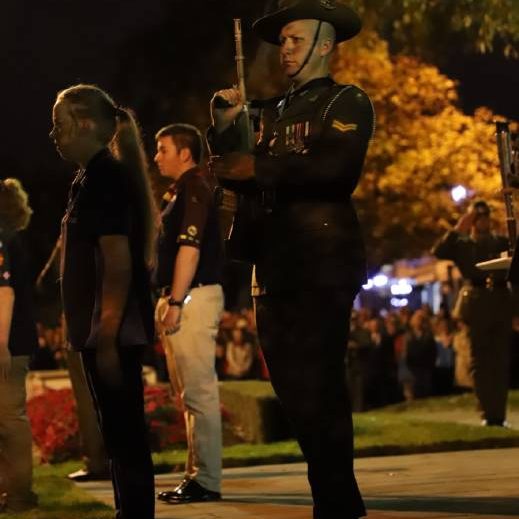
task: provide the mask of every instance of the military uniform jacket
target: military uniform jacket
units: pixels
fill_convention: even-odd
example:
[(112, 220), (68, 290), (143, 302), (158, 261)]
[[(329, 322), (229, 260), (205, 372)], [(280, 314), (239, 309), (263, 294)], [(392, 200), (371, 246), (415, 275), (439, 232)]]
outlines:
[[(229, 182), (223, 186), (242, 193), (257, 204), (241, 239), (252, 245), (247, 252), (255, 266), (256, 290), (253, 285), (253, 295), (282, 292), (287, 290), (337, 286), (358, 290), (366, 277), (365, 252), (359, 223), (351, 200), (351, 196), (359, 180), (369, 142), (374, 131), (374, 111), (368, 96), (360, 89), (351, 85), (338, 85), (329, 78), (321, 78), (312, 81), (283, 99), (266, 102), (262, 111), (260, 137), (255, 150), (255, 177), (253, 181)], [(208, 142), (212, 152), (219, 155), (236, 150), (240, 140), (236, 126), (232, 126), (219, 135), (211, 128), (208, 133)], [(237, 212), (235, 226), (240, 227), (240, 211)]]
[(453, 261), (460, 271), (465, 283), (459, 293), (452, 313), (455, 318), (464, 320), (469, 325), (487, 323), (491, 321), (506, 322), (507, 327), (511, 317), (512, 303), (509, 290), (506, 285), (506, 270), (486, 271), (476, 268), (476, 263), (498, 258), (508, 247), (508, 239), (504, 236), (490, 234), (486, 237), (476, 240), (471, 236), (453, 231), (449, 231), (433, 246), (432, 253), (439, 258)]
[[(482, 262), (500, 257), (500, 254), (508, 249), (508, 239), (504, 236), (490, 234), (485, 238), (477, 240), (468, 235), (460, 233), (456, 231), (449, 231), (436, 243), (432, 250), (433, 254), (440, 259), (444, 259), (453, 261), (460, 271), (465, 281), (472, 281), (476, 285), (483, 285), (489, 273), (476, 267), (476, 263)], [(494, 271), (492, 274), (499, 282), (503, 282), (506, 276), (506, 271)]]

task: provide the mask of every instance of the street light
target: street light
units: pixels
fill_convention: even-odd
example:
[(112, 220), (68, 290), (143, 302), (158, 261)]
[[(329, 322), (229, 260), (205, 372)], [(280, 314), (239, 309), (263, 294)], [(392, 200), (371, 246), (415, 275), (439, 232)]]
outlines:
[(466, 188), (461, 185), (457, 185), (451, 189), (451, 196), (454, 202), (458, 203), (462, 201), (468, 196), (468, 192)]

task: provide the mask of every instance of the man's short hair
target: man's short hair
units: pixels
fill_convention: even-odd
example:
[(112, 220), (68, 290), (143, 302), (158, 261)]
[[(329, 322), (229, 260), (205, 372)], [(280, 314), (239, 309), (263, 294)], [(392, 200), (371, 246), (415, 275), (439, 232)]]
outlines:
[(200, 164), (203, 154), (203, 144), (201, 132), (196, 127), (189, 124), (180, 123), (176, 123), (164, 127), (157, 132), (155, 136), (156, 141), (164, 137), (171, 137), (178, 151), (184, 148), (189, 149), (194, 162)]

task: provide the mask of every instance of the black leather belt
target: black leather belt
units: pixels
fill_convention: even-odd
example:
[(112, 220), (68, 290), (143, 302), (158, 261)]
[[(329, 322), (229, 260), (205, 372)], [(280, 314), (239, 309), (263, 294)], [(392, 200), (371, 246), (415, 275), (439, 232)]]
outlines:
[[(169, 297), (171, 293), (171, 286), (167, 286), (156, 289), (156, 293), (157, 297)], [(217, 284), (216, 282), (213, 282), (209, 283), (196, 283), (191, 285), (189, 289), (198, 288), (205, 286)]]

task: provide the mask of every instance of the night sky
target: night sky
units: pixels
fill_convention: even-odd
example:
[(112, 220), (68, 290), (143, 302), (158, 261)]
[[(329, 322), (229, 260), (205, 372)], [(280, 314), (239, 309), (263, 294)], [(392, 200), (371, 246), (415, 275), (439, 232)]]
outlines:
[(16, 176), (22, 179), (30, 193), (35, 216), (31, 225), (32, 243), (38, 258), (45, 254), (59, 231), (59, 221), (62, 213), (68, 186), (74, 167), (60, 160), (49, 138), (51, 110), (57, 91), (77, 82), (92, 82), (109, 89), (117, 70), (117, 63), (124, 51), (123, 46), (125, 39), (131, 31), (146, 24), (152, 26), (160, 16), (163, 2), (151, 0), (144, 2), (123, 2), (111, 0), (81, 2), (75, 1), (49, 0), (42, 2), (27, 0), (3, 0), (0, 22), (0, 50), (3, 71), (1, 85), (1, 110), (4, 126), (0, 155), (2, 167), (0, 173), (1, 177)]
[[(2, 14), (0, 18), (0, 56), (2, 65), (1, 110), (4, 128), (0, 150), (1, 167), (0, 177), (15, 176), (21, 178), (30, 193), (35, 215), (30, 231), (35, 268), (39, 268), (57, 236), (67, 190), (74, 167), (61, 162), (48, 137), (51, 110), (57, 91), (78, 82), (95, 83), (112, 93), (118, 102), (135, 108), (150, 142), (158, 127), (179, 118), (197, 124), (207, 123), (208, 93), (229, 84), (234, 65), (232, 43), (232, 16), (243, 16), (245, 39), (254, 43), (255, 39), (249, 32), (250, 21), (262, 12), (245, 0), (209, 0), (194, 2), (179, 0), (91, 0), (87, 1), (65, 0), (2, 0)], [(498, 56), (461, 56), (454, 53), (447, 58), (443, 71), (460, 80), (460, 91), (463, 108), (470, 113), (476, 106), (485, 105), (511, 118), (519, 119), (519, 61), (510, 62)], [(154, 101), (158, 91), (166, 100), (159, 103)], [(171, 102), (164, 94), (171, 90)]]

